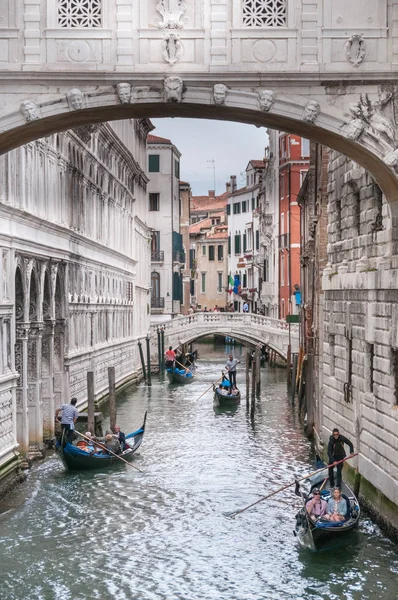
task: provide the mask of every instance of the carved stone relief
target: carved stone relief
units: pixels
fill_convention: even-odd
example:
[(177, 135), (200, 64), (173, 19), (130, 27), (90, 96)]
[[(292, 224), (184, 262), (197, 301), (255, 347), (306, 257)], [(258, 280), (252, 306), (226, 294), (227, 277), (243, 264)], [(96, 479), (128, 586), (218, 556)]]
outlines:
[(275, 102), (275, 93), (271, 90), (260, 90), (258, 95), (258, 99), (259, 105), (261, 110), (265, 112), (269, 112), (273, 106)]
[(320, 112), (320, 104), (316, 101), (314, 100), (310, 100), (305, 107), (304, 110), (302, 118), (305, 121), (309, 123), (314, 123), (318, 117)]
[(186, 4), (181, 0), (162, 0), (156, 5), (156, 10), (159, 12), (163, 19), (163, 21), (158, 24), (158, 28), (169, 29), (177, 29), (182, 28), (184, 24), (181, 18), (186, 10)]
[(228, 87), (223, 84), (215, 84), (213, 88), (213, 95), (214, 103), (218, 105), (226, 104), (225, 103), (228, 92)]
[(162, 55), (165, 61), (169, 63), (170, 65), (174, 65), (179, 60), (181, 56), (183, 51), (183, 47), (181, 42), (177, 34), (171, 33), (167, 33), (164, 37), (162, 44)]
[(67, 95), (66, 95), (69, 107), (72, 110), (79, 110), (83, 108), (84, 96), (83, 92), (77, 88), (72, 88), (72, 89), (68, 91)]
[(121, 82), (116, 85), (116, 89), (119, 100), (121, 104), (126, 104), (130, 103), (131, 99), (131, 89), (132, 89), (130, 84), (126, 82)]
[(366, 53), (366, 49), (365, 42), (361, 34), (355, 34), (348, 39), (344, 46), (344, 53), (347, 61), (357, 67), (364, 59)]
[(172, 102), (179, 103), (182, 101), (183, 87), (183, 81), (180, 77), (176, 76), (171, 76), (164, 79), (164, 100), (167, 102)]
[(372, 103), (367, 94), (361, 94), (359, 102), (350, 106), (351, 119), (346, 125), (344, 130), (347, 136), (351, 139), (358, 139), (363, 132), (365, 131), (377, 139), (385, 141), (391, 145), (395, 145), (395, 131), (391, 122), (381, 114), (380, 109), (384, 108), (391, 100), (391, 96), (381, 97), (379, 101)]
[(33, 101), (27, 100), (22, 102), (20, 106), (20, 111), (22, 115), (27, 123), (31, 122), (40, 118), (39, 109), (37, 105)]

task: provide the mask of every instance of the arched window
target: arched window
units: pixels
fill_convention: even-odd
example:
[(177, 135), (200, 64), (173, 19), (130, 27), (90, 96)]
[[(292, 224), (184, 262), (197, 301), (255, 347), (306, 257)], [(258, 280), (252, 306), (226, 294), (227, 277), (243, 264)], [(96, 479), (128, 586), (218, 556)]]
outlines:
[(152, 298), (160, 298), (160, 274), (157, 272), (153, 271), (151, 274), (151, 278)]

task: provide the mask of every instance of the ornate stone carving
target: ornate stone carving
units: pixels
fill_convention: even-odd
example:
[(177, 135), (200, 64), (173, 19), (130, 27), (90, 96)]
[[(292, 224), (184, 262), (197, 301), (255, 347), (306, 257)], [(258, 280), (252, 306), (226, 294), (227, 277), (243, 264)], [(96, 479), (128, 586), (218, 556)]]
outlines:
[(258, 98), (259, 105), (261, 110), (265, 112), (269, 112), (273, 106), (275, 102), (275, 94), (272, 90), (268, 90), (264, 89), (259, 91)]
[(182, 44), (177, 34), (171, 33), (167, 33), (164, 37), (162, 44), (162, 55), (165, 61), (172, 65), (176, 63), (180, 58), (182, 54), (183, 49)]
[(116, 89), (119, 100), (120, 100), (121, 104), (126, 104), (130, 103), (131, 99), (131, 89), (132, 89), (130, 84), (126, 82), (121, 82), (116, 85)]
[(314, 123), (318, 117), (320, 112), (320, 105), (317, 101), (313, 100), (310, 100), (305, 106), (302, 118), (305, 121), (309, 123)]
[(162, 15), (163, 21), (159, 23), (158, 27), (166, 29), (178, 29), (183, 27), (183, 22), (181, 19), (186, 9), (185, 3), (181, 0), (162, 0), (156, 5), (156, 10)]
[(164, 79), (164, 98), (166, 102), (172, 102), (179, 103), (182, 101), (183, 87), (183, 81), (180, 77), (176, 76), (171, 76)]
[[(388, 97), (372, 104), (367, 94), (361, 94), (359, 102), (350, 106), (350, 111), (353, 117), (352, 121), (358, 120), (362, 122), (362, 132), (366, 129), (368, 133), (372, 134), (377, 137), (385, 140), (390, 144), (395, 145), (395, 131), (390, 121), (381, 115), (381, 114), (376, 108), (385, 106), (391, 98)], [(359, 131), (360, 127), (359, 123), (355, 123), (351, 128), (351, 134), (356, 135), (354, 131), (355, 127)], [(357, 137), (353, 137), (350, 139), (358, 139), (360, 133), (358, 133)]]
[(100, 125), (101, 124), (89, 124), (91, 125), (86, 125), (75, 129), (73, 130), (83, 142), (87, 144), (91, 139), (91, 136), (99, 129)]
[(222, 84), (215, 84), (213, 88), (213, 95), (214, 103), (218, 105), (226, 104), (225, 103), (225, 101), (228, 93), (228, 89), (226, 85)]
[(387, 154), (383, 159), (386, 164), (391, 167), (396, 167), (398, 164), (398, 149), (395, 149), (395, 150)]
[(67, 92), (67, 99), (69, 107), (72, 110), (79, 110), (83, 108), (84, 96), (83, 92), (77, 88), (73, 88)]
[(38, 106), (32, 101), (31, 100), (27, 100), (23, 102), (22, 102), (20, 106), (20, 111), (22, 115), (28, 123), (38, 119), (40, 118)]
[(364, 59), (366, 53), (366, 49), (365, 42), (361, 34), (355, 34), (349, 38), (346, 42), (344, 46), (344, 51), (346, 60), (352, 64), (357, 67)]
[(365, 128), (365, 123), (361, 119), (353, 117), (350, 121), (343, 126), (343, 131), (348, 139), (357, 140), (362, 134)]

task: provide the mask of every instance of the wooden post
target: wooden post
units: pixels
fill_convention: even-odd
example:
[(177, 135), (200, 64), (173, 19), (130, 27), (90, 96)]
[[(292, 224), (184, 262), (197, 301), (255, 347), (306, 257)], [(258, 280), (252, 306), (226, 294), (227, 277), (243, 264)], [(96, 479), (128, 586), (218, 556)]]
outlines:
[(151, 364), (150, 345), (150, 338), (148, 334), (146, 337), (147, 362), (147, 383), (150, 387), (151, 385)]
[(109, 407), (110, 425), (110, 429), (113, 431), (116, 424), (117, 417), (116, 416), (116, 397), (115, 374), (115, 367), (108, 367), (109, 396)]
[(94, 402), (95, 404), (94, 391), (94, 371), (87, 371), (87, 395), (88, 401), (87, 422), (87, 426), (88, 430), (93, 434), (95, 433), (95, 409)]
[(164, 325), (161, 329), (161, 359), (162, 371), (161, 371), (164, 375), (165, 369), (165, 359), (164, 361), (165, 355), (165, 349), (164, 330)]
[(261, 350), (259, 344), (256, 348), (255, 354), (256, 370), (256, 394), (258, 398), (260, 397), (261, 389)]
[(288, 390), (290, 390), (291, 380), (291, 346), (289, 342), (287, 353), (287, 386)]
[(158, 365), (159, 373), (161, 373), (162, 369), (162, 359), (163, 361), (161, 350), (162, 352), (161, 345), (161, 334), (159, 326), (157, 329), (158, 353)]
[(254, 417), (255, 405), (256, 381), (256, 362), (255, 358), (254, 358), (251, 365), (252, 371), (252, 376), (251, 387), (252, 385), (251, 394), (251, 417), (252, 419)]
[(144, 357), (142, 348), (142, 344), (140, 340), (139, 339), (138, 344), (139, 350), (141, 362), (142, 370), (144, 379), (146, 380), (146, 373)]
[(248, 409), (250, 405), (250, 360), (249, 347), (246, 347), (246, 408)]

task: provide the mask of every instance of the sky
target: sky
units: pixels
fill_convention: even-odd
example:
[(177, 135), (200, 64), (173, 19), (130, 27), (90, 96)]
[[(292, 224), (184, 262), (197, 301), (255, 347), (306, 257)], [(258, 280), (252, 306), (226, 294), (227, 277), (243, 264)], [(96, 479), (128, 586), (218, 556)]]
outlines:
[(214, 176), (213, 165), (210, 161), (214, 159), (215, 163), (216, 193), (221, 195), (225, 190), (225, 184), (229, 179), (231, 175), (236, 175), (238, 187), (245, 186), (245, 179), (241, 174), (245, 169), (250, 159), (264, 159), (264, 149), (268, 144), (268, 138), (265, 128), (257, 128), (256, 126), (232, 122), (181, 118), (165, 118), (163, 119), (150, 119), (156, 128), (152, 134), (170, 139), (182, 154), (181, 161), (180, 176), (182, 180), (190, 183), (194, 195), (207, 195), (209, 189), (214, 189)]

